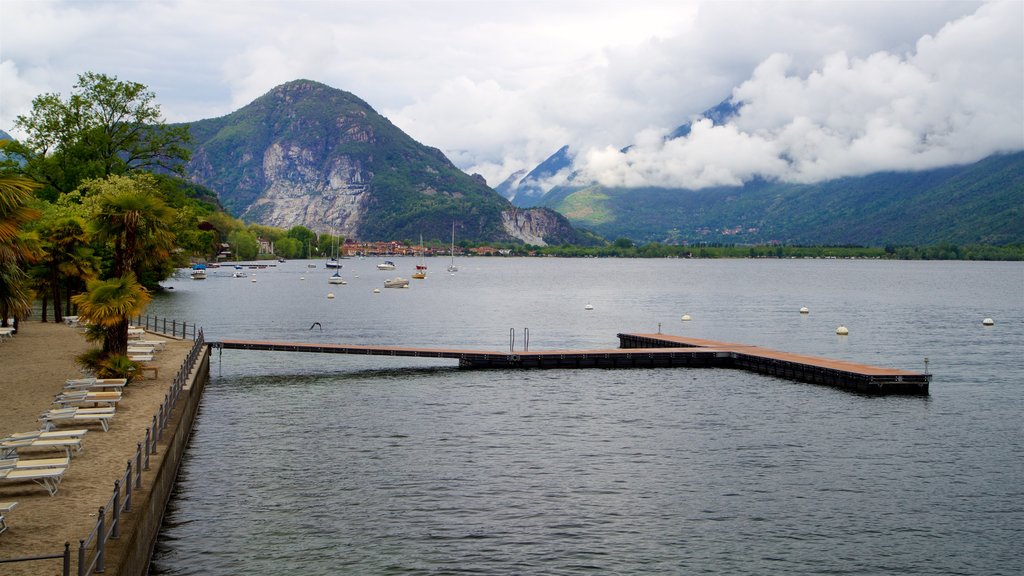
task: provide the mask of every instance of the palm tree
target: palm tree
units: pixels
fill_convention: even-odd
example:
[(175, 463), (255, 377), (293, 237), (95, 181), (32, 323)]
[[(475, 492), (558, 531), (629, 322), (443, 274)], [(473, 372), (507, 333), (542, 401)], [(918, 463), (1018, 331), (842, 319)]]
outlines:
[(95, 268), (90, 252), (87, 248), (87, 237), (81, 221), (74, 217), (65, 217), (48, 223), (39, 229), (46, 252), (41, 264), (45, 269), (45, 285), (49, 290), (53, 302), (54, 322), (62, 321), (62, 288), (67, 294), (68, 302), (70, 302), (70, 280), (77, 278), (88, 280), (95, 277)]
[(0, 325), (7, 326), (8, 318), (12, 317), (17, 321), (28, 316), (31, 312), (33, 295), (27, 284), (27, 278), (22, 268), (24, 264), (34, 261), (39, 255), (39, 251), (33, 240), (22, 233), (23, 226), (39, 216), (39, 212), (29, 207), (28, 203), (38, 185), (33, 181), (20, 177), (0, 176)]
[(149, 293), (136, 279), (134, 273), (128, 272), (124, 276), (105, 280), (93, 280), (88, 283), (86, 292), (72, 297), (72, 303), (78, 306), (80, 318), (86, 322), (102, 327), (105, 331), (103, 350), (105, 356), (127, 354), (127, 330), (131, 318), (142, 313), (151, 300)]
[(107, 180), (87, 182), (87, 186), (102, 191), (98, 202), (99, 212), (93, 221), (94, 236), (99, 242), (113, 242), (115, 260), (112, 276), (122, 276), (129, 271), (138, 275), (137, 265), (146, 243), (155, 242), (158, 247), (167, 247), (174, 241), (169, 226), (175, 212), (160, 198), (156, 180), (149, 174), (138, 174), (131, 176), (110, 176)]

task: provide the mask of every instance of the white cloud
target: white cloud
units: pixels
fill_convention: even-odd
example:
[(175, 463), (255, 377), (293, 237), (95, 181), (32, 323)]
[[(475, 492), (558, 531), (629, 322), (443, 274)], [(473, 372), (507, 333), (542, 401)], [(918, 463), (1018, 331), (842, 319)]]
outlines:
[[(1001, 145), (1013, 148), (1020, 123), (1021, 3), (986, 5), (975, 2), (697, 2), (582, 0), (293, 0), (167, 0), (156, 2), (85, 0), (3, 0), (0, 4), (0, 127), (11, 131), (15, 116), (29, 112), (33, 96), (46, 92), (69, 93), (79, 73), (94, 70), (145, 84), (154, 91), (168, 121), (189, 121), (226, 115), (286, 81), (306, 77), (356, 94), (419, 141), (442, 149), (461, 169), (482, 174), (495, 185), (516, 169), (529, 169), (567, 143), (583, 158), (621, 163), (611, 171), (632, 182), (686, 180), (696, 170), (699, 182), (746, 177), (760, 169), (807, 178), (838, 168), (851, 172), (881, 161), (922, 166)], [(776, 153), (775, 158), (730, 159), (682, 171), (670, 155), (653, 144), (634, 148), (631, 154), (650, 153), (649, 160), (614, 155), (644, 126), (664, 134), (734, 90), (750, 102), (732, 130), (704, 130), (706, 140), (725, 147), (731, 138), (752, 154)], [(702, 156), (695, 139), (686, 146), (687, 154)], [(795, 163), (779, 168), (782, 153)], [(1006, 110), (1016, 96), (1016, 116)], [(913, 145), (924, 134), (930, 146)], [(630, 175), (630, 162), (644, 171)]]
[(913, 51), (903, 54), (880, 51), (856, 58), (839, 51), (825, 57), (817, 68), (803, 75), (793, 73), (794, 58), (780, 53), (768, 57), (732, 93), (733, 102), (743, 103), (739, 115), (723, 127), (700, 121), (685, 139), (652, 142), (645, 132), (637, 140), (649, 142), (621, 153), (609, 148), (598, 148), (584, 154), (580, 167), (585, 176), (606, 185), (700, 187), (736, 184), (757, 176), (796, 182), (808, 182), (888, 170), (915, 170), (976, 161), (993, 153), (1024, 150), (1024, 3), (1010, 2), (981, 5), (977, 12), (945, 25), (934, 35), (921, 36)]

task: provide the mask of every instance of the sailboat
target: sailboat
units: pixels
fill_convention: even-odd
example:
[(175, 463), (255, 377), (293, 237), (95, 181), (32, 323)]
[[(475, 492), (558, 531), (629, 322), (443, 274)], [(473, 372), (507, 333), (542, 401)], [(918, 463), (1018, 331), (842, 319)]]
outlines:
[(325, 265), (328, 268), (335, 268), (339, 269), (343, 267), (338, 257), (338, 239), (334, 237), (334, 252), (333, 256), (329, 257)]
[(347, 284), (340, 274), (340, 269), (343, 267), (338, 258), (338, 249), (337, 240), (335, 240), (334, 255), (333, 257), (329, 259), (326, 265), (327, 268), (336, 268), (334, 274), (329, 277), (328, 283), (342, 285)]
[(451, 258), (451, 262), (447, 269), (450, 272), (454, 272), (458, 271), (458, 267), (454, 263), (454, 241), (455, 227), (455, 223), (453, 222), (452, 226), (451, 245), (450, 250)]
[(426, 274), (427, 266), (423, 262), (423, 256), (424, 250), (422, 236), (421, 234), (420, 241), (420, 262), (416, 266), (416, 271), (410, 276), (414, 279), (426, 279)]

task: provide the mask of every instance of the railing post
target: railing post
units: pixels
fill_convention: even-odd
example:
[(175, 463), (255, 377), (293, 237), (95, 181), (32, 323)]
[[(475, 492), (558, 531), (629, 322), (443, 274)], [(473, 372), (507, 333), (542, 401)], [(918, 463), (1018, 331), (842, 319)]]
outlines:
[(132, 461), (129, 459), (127, 463), (125, 478), (126, 479), (125, 488), (125, 511), (129, 512), (131, 511), (132, 487)]
[[(141, 489), (142, 455), (142, 444), (138, 442), (137, 446), (136, 461), (136, 470), (135, 489)], [(148, 441), (148, 430), (147, 432), (147, 443)], [(147, 469), (148, 467), (148, 458), (147, 460)]]
[(157, 415), (154, 415), (152, 421), (150, 439), (151, 439), (150, 450), (150, 454), (157, 454), (156, 449), (158, 429), (158, 422)]
[(172, 322), (172, 336), (176, 336), (177, 332), (176, 331), (176, 326), (177, 324), (176, 319), (173, 319)]
[(101, 573), (105, 571), (105, 559), (104, 557), (106, 540), (105, 527), (105, 511), (104, 507), (100, 507), (97, 533), (97, 541), (96, 572)]
[(86, 550), (85, 543), (84, 539), (80, 539), (80, 543), (78, 551), (78, 576), (85, 576), (86, 572)]
[(111, 538), (115, 539), (119, 537), (120, 529), (120, 479), (114, 481), (113, 505), (112, 518), (112, 525)]
[(70, 563), (71, 559), (70, 544), (67, 540), (65, 543), (63, 557), (62, 576), (70, 576)]
[(165, 334), (166, 334), (166, 318), (167, 317), (163, 318), (163, 327), (161, 331)]

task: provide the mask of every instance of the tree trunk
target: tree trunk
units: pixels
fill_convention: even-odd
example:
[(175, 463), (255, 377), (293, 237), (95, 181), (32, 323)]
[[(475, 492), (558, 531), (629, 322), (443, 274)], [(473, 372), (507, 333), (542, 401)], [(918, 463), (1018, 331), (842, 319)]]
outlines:
[(42, 299), (41, 304), (42, 304), (41, 309), (41, 322), (45, 323), (48, 321), (47, 318), (48, 298), (45, 291), (43, 291)]
[(58, 323), (63, 322), (61, 305), (62, 303), (59, 278), (59, 273), (55, 265), (51, 270), (50, 276), (52, 291), (54, 314), (54, 322)]

